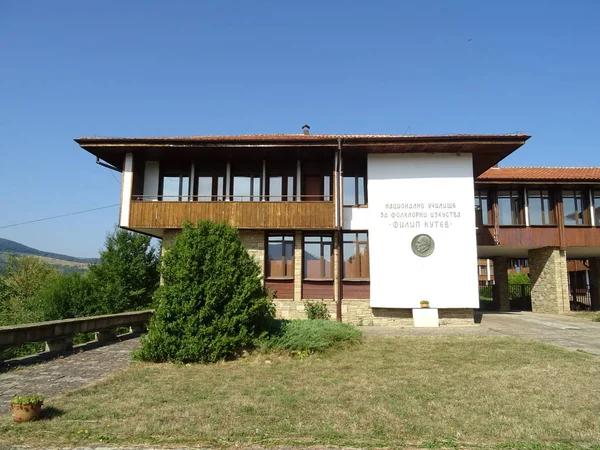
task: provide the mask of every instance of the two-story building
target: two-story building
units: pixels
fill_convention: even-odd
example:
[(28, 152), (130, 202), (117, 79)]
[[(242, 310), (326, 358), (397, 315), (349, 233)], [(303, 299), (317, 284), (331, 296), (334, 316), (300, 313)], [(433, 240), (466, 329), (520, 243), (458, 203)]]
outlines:
[(272, 289), (279, 317), (305, 318), (303, 301), (324, 300), (339, 320), (366, 325), (412, 324), (412, 311), (425, 299), (436, 309), (442, 322), (473, 322), (473, 309), (479, 306), (477, 258), (492, 258), (495, 269), (495, 294), (502, 309), (508, 309), (507, 261), (512, 258), (529, 258), (533, 311), (561, 313), (569, 309), (566, 258), (590, 259), (593, 306), (598, 307), (598, 279), (600, 275), (600, 169), (494, 168), (503, 159), (524, 144), (529, 135), (501, 135), (396, 136), (384, 135), (313, 135), (305, 134), (144, 138), (80, 138), (75, 141), (99, 161), (122, 172), (122, 190), (119, 226), (160, 238), (167, 246), (185, 221), (204, 219), (226, 222), (239, 229), (243, 243), (263, 268), (266, 286)]

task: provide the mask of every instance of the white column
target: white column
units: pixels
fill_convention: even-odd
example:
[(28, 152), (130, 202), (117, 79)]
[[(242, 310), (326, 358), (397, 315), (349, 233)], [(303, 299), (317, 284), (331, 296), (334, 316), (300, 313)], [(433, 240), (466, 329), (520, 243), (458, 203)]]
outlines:
[(488, 285), (491, 280), (491, 268), (490, 259), (486, 259), (487, 269), (487, 277)]
[(119, 225), (122, 227), (129, 227), (130, 210), (132, 193), (133, 175), (133, 157), (132, 153), (126, 153), (122, 175), (122, 192), (120, 216)]
[(296, 185), (296, 191), (297, 193), (296, 200), (299, 201), (301, 200), (301, 175), (302, 177), (301, 168), (301, 161), (297, 159), (297, 164)]
[(524, 193), (525, 213), (525, 224), (526, 226), (530, 226), (529, 210), (528, 201), (528, 195), (527, 188), (524, 188)]
[(225, 191), (226, 201), (230, 201), (230, 197), (231, 191), (230, 193), (231, 187), (231, 163), (227, 162), (226, 168), (225, 187)]
[(159, 161), (146, 161), (145, 164), (144, 176), (143, 195), (143, 199), (146, 201), (158, 201), (159, 183)]
[(595, 209), (593, 193), (593, 189), (591, 188), (589, 189), (590, 213), (590, 222), (592, 226), (595, 226)]

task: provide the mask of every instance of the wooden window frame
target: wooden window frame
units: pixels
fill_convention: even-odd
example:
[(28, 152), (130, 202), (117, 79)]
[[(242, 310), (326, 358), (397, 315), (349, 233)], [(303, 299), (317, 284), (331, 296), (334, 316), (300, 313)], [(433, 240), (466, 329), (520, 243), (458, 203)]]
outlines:
[[(275, 202), (284, 201), (296, 201), (298, 195), (297, 190), (297, 170), (296, 161), (294, 161), (294, 167), (279, 167), (274, 163), (270, 164), (267, 160), (265, 186), (266, 200)], [(281, 195), (277, 194), (271, 194), (271, 177), (282, 177), (282, 191)], [(289, 178), (292, 178), (292, 194), (288, 196), (289, 182), (290, 182)], [(278, 197), (279, 199), (273, 201), (272, 197)], [(275, 167), (271, 167), (272, 164)]]
[[(294, 280), (295, 256), (295, 238), (294, 233), (280, 233), (274, 232), (265, 234), (265, 278), (268, 280)], [(270, 272), (269, 245), (270, 242), (282, 243), (282, 261), (284, 269), (287, 269), (286, 260), (286, 247), (285, 243), (291, 241), (284, 238), (291, 238), (292, 248), (291, 261), (292, 265), (291, 274), (286, 274), (282, 276), (271, 276)], [(270, 241), (269, 238), (282, 238), (278, 241)]]
[[(230, 197), (232, 201), (239, 201), (254, 202), (263, 200), (262, 192), (263, 190), (263, 184), (265, 181), (263, 178), (263, 162), (262, 161), (243, 162), (231, 165), (230, 182)], [(249, 196), (236, 195), (234, 191), (235, 179), (237, 177), (250, 177), (250, 192)], [(254, 192), (254, 183), (256, 179), (259, 179), (259, 193)], [(236, 200), (235, 197), (248, 197), (248, 199)]]
[[(334, 241), (332, 233), (314, 234), (304, 234), (302, 244), (302, 270), (303, 280), (329, 281), (333, 280), (334, 269), (333, 265)], [(320, 238), (319, 242), (320, 246), (320, 277), (307, 277), (306, 258), (305, 259), (307, 238)], [(330, 246), (331, 251), (329, 255), (332, 266), (331, 269), (331, 277), (325, 277), (325, 248), (326, 244)], [(318, 242), (308, 242), (311, 244), (315, 244)], [(331, 239), (325, 242), (325, 238)]]
[[(582, 227), (591, 226), (590, 210), (589, 203), (589, 189), (582, 187), (576, 187), (564, 186), (561, 190), (560, 194), (563, 207), (563, 215), (562, 220), (565, 227)], [(575, 224), (570, 224), (566, 223), (565, 197), (564, 193), (570, 191), (574, 193), (573, 197), (566, 197), (573, 199), (575, 204)], [(579, 198), (575, 195), (576, 191), (581, 193), (582, 207), (582, 211), (577, 211), (577, 201), (574, 199)], [(576, 223), (579, 221), (578, 212), (582, 213), (581, 223)]]
[[(208, 169), (206, 167), (206, 163), (196, 162), (195, 167), (194, 181), (193, 198), (194, 201), (224, 201), (226, 198), (226, 177), (227, 167), (225, 162), (221, 163), (211, 163)], [(211, 197), (209, 200), (199, 198), (199, 178), (212, 178)], [(223, 179), (222, 188), (222, 192), (219, 192), (218, 185), (219, 178)]]
[[(596, 187), (591, 187), (591, 198), (592, 200), (591, 211), (594, 215), (594, 227), (600, 227), (600, 186)], [(596, 211), (597, 207), (599, 211), (597, 215)]]
[[(555, 197), (552, 190), (546, 187), (533, 186), (533, 187), (527, 189), (527, 193), (526, 204), (528, 208), (529, 218), (528, 216), (529, 226), (536, 227), (555, 227), (558, 223), (556, 215), (556, 204)], [(542, 223), (545, 219), (544, 212), (544, 204), (543, 200), (547, 199), (549, 204), (548, 217), (550, 223), (532, 224), (532, 218), (530, 202), (530, 198), (540, 199), (542, 215)], [(540, 196), (536, 196), (532, 197), (530, 192), (540, 191)], [(543, 195), (545, 191), (546, 195)]]
[[(497, 187), (495, 198), (498, 209), (498, 225), (501, 227), (521, 227), (526, 225), (524, 214), (524, 192), (523, 187), (507, 186)], [(500, 198), (509, 198), (511, 204), (510, 208), (511, 222), (510, 224), (505, 224), (501, 223), (501, 217), (502, 217), (500, 205)], [(514, 223), (514, 220), (512, 204), (513, 199), (517, 199), (519, 203), (519, 209), (518, 213), (519, 223)], [(503, 196), (500, 194), (507, 191), (510, 193), (509, 197)], [(513, 192), (517, 194), (513, 197)]]
[[(487, 219), (487, 223), (482, 221), (481, 226), (493, 226), (492, 201), (492, 197), (489, 188), (486, 187), (482, 188), (475, 188), (475, 202), (476, 221), (477, 223), (477, 216), (478, 206), (481, 213), (482, 220), (485, 216)], [(484, 216), (481, 199), (486, 197), (487, 203), (487, 209)], [(481, 194), (484, 193), (484, 195)]]
[[(370, 261), (367, 262), (366, 275), (363, 273), (363, 269), (361, 265), (360, 252), (360, 245), (365, 243), (367, 251), (367, 257), (370, 258), (369, 252), (368, 231), (364, 230), (360, 231), (351, 231), (342, 231), (342, 249), (341, 253), (342, 261), (344, 262), (342, 272), (342, 279), (345, 281), (350, 281), (354, 280), (361, 281), (370, 281)], [(357, 257), (358, 270), (359, 275), (354, 277), (346, 277), (346, 268), (345, 264), (346, 258), (343, 250), (345, 245), (348, 244), (354, 244), (355, 248), (355, 254)], [(363, 233), (367, 234), (366, 240), (359, 240), (358, 235)], [(352, 236), (353, 239), (348, 240), (346, 236)]]
[[(185, 174), (182, 172), (174, 170), (166, 170), (160, 172), (159, 181), (159, 193), (158, 197), (160, 201), (189, 201), (191, 196), (190, 192), (190, 173)], [(165, 200), (163, 197), (164, 183), (164, 177), (176, 178), (174, 177), (179, 177), (179, 187), (178, 192), (177, 199), (172, 199), (170, 198)], [(183, 184), (183, 178), (188, 178), (188, 193), (182, 193)], [(185, 196), (187, 199), (183, 200)]]

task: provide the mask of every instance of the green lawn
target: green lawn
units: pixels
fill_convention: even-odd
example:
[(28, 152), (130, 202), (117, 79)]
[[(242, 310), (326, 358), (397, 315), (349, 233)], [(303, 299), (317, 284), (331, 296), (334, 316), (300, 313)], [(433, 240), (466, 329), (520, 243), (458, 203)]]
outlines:
[(422, 337), (366, 338), (364, 343), (342, 350), (293, 359), (287, 356), (254, 355), (242, 360), (211, 365), (134, 364), (128, 369), (101, 383), (47, 403), (54, 411), (54, 418), (18, 425), (7, 415), (0, 417), (0, 439), (3, 443), (39, 446), (110, 444), (182, 445), (189, 444), (223, 447), (257, 445), (272, 447), (280, 445), (303, 446), (325, 445), (361, 447), (476, 448), (571, 448), (600, 443), (600, 361), (598, 357), (516, 338), (515, 337)]

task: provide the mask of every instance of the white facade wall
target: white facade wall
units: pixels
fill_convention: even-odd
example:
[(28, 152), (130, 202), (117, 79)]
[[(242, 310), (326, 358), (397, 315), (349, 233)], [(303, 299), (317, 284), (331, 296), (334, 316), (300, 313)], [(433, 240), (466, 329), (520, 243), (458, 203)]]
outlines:
[[(413, 154), (370, 154), (368, 158), (368, 182), (369, 208), (352, 208), (345, 216), (345, 223), (356, 229), (367, 229), (369, 233), (371, 307), (394, 308), (419, 308), (419, 300), (429, 300), (431, 308), (478, 308), (477, 250), (476, 245), (475, 216), (473, 204), (474, 188), (471, 154), (458, 155), (436, 154), (417, 155)], [(436, 248), (429, 257), (419, 257), (412, 252), (412, 241), (418, 234), (428, 234), (433, 240)]]
[(129, 224), (131, 201), (133, 186), (133, 157), (132, 153), (126, 153), (122, 175), (122, 197), (120, 215), (119, 225), (123, 227), (128, 227)]

